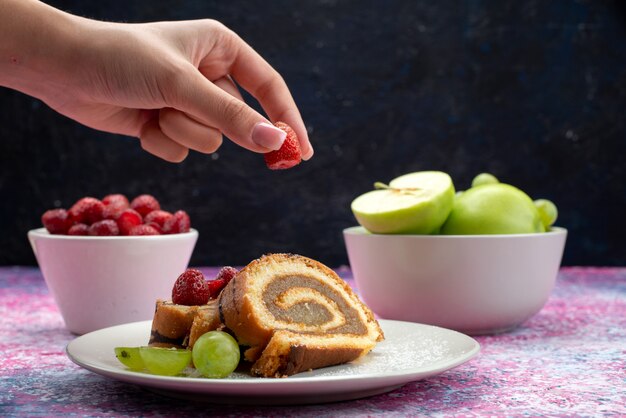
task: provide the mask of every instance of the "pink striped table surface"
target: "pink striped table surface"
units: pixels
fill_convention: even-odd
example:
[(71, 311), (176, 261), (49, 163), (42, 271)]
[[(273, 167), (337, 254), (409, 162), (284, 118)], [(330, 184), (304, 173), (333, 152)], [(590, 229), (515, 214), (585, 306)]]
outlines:
[[(221, 415), (242, 416), (485, 416), (506, 416), (568, 415), (573, 416), (626, 415), (626, 268), (565, 267), (560, 270), (556, 285), (546, 306), (536, 315), (511, 332), (499, 335), (476, 337), (482, 348), (480, 354), (463, 365), (428, 379), (410, 383), (388, 393), (357, 400), (325, 404), (290, 406), (246, 406), (197, 403), (164, 397), (137, 386), (106, 378), (83, 369), (71, 362), (65, 352), (65, 347), (76, 336), (65, 330), (63, 321), (38, 269), (22, 267), (0, 267), (0, 416), (174, 416)], [(351, 285), (355, 286), (349, 268), (341, 267), (335, 271)], [(215, 275), (217, 268), (200, 268), (209, 276)]]

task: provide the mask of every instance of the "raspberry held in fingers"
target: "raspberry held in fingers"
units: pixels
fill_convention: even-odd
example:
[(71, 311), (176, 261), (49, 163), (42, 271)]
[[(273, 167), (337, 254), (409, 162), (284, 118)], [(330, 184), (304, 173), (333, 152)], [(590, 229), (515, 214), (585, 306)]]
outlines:
[(290, 126), (283, 122), (276, 122), (275, 126), (288, 133), (280, 149), (264, 154), (264, 157), (267, 167), (273, 170), (287, 169), (297, 165), (302, 161), (302, 156), (300, 146), (297, 135)]

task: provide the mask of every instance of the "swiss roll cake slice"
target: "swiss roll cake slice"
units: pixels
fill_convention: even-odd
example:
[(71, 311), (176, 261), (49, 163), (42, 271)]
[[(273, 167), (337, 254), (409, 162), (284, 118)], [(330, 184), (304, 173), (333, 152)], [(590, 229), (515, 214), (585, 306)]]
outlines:
[(253, 374), (266, 377), (288, 376), (303, 371), (352, 361), (368, 353), (384, 335), (372, 312), (334, 271), (315, 260), (294, 254), (270, 254), (249, 263), (224, 289), (219, 298), (220, 317), (223, 324), (234, 333), (240, 344), (250, 348), (244, 353), (246, 360), (254, 362), (251, 369)]

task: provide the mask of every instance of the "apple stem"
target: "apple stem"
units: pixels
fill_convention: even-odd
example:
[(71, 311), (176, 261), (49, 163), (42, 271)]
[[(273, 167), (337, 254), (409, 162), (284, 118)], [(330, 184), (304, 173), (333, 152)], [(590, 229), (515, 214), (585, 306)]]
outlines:
[(374, 188), (378, 190), (384, 189), (385, 190), (389, 190), (399, 192), (412, 192), (417, 191), (422, 189), (418, 188), (394, 188), (384, 183), (380, 182), (375, 182), (374, 184)]

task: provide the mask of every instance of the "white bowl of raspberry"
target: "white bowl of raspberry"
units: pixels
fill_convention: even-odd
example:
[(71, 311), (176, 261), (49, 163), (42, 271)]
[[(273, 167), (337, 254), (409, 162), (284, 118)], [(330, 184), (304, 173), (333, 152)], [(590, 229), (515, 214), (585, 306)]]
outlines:
[(381, 318), (423, 323), (452, 329), (473, 335), (501, 333), (514, 328), (540, 311), (548, 299), (556, 279), (564, 250), (567, 230), (553, 226), (549, 232), (522, 234), (481, 235), (393, 235), (373, 234), (360, 227), (352, 227), (343, 231), (351, 268), (360, 294), (365, 302)]
[(45, 227), (28, 231), (28, 238), (48, 288), (58, 307), (68, 330), (78, 335), (113, 325), (151, 319), (154, 312), (156, 299), (167, 299), (171, 297), (172, 281), (186, 269), (198, 238), (198, 232), (191, 228), (188, 215), (182, 211), (171, 213), (163, 211), (158, 203), (149, 208), (131, 204), (124, 208), (124, 204), (116, 208), (106, 209), (111, 203), (102, 205), (107, 199), (82, 198), (67, 211), (56, 209), (47, 212), (41, 217)]

